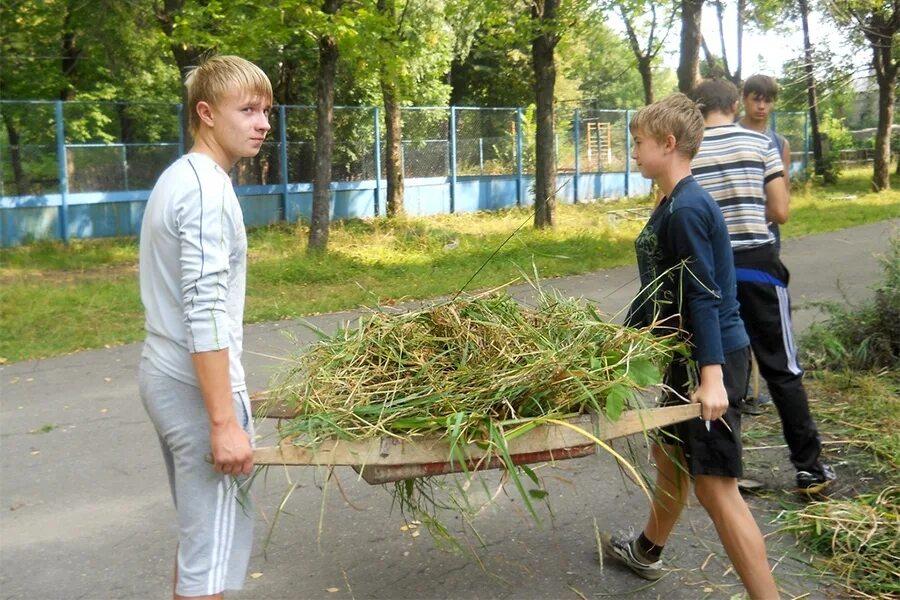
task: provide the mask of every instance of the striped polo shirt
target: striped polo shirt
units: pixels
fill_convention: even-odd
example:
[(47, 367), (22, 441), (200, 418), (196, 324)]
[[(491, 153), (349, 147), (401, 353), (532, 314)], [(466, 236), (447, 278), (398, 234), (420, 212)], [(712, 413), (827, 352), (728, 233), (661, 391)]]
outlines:
[(693, 177), (713, 198), (721, 209), (729, 234), (732, 248), (737, 251), (775, 243), (775, 238), (767, 226), (765, 184), (772, 180), (783, 176), (783, 166), (777, 150), (765, 135), (733, 124), (706, 128), (701, 146), (691, 165)]
[(233, 392), (246, 390), (244, 370), (241, 364), (246, 271), (247, 243), (242, 211), (228, 174), (209, 156), (199, 153), (190, 153), (175, 161), (160, 177), (151, 193), (144, 212), (140, 240), (140, 292), (145, 311), (146, 336), (142, 357), (160, 371), (181, 382), (198, 386), (190, 354), (229, 349), (231, 383)]

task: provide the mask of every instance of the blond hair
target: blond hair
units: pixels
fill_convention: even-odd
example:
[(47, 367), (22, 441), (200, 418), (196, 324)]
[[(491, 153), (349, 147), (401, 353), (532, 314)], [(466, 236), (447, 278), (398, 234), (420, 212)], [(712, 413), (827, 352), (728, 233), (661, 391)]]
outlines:
[(693, 158), (697, 152), (703, 138), (704, 128), (704, 120), (699, 108), (695, 102), (682, 93), (675, 93), (639, 110), (631, 120), (629, 127), (632, 134), (641, 133), (651, 136), (659, 142), (663, 142), (668, 135), (673, 135), (676, 141), (676, 150), (689, 158)]
[(195, 137), (201, 122), (196, 110), (199, 102), (206, 102), (213, 106), (230, 92), (237, 90), (262, 98), (264, 101), (271, 102), (273, 97), (271, 82), (263, 71), (252, 63), (240, 57), (228, 55), (221, 55), (206, 59), (186, 75), (185, 82), (190, 133)]

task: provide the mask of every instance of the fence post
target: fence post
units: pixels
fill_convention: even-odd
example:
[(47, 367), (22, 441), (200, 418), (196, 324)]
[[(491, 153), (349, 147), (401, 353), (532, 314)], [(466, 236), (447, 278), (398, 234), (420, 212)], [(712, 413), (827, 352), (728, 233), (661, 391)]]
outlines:
[(574, 111), (574, 117), (573, 121), (574, 127), (574, 150), (575, 154), (574, 163), (574, 189), (573, 200), (574, 204), (578, 204), (579, 200), (579, 190), (580, 162), (579, 158), (580, 152), (580, 114), (579, 109), (575, 108)]
[(483, 141), (483, 137), (479, 137), (479, 170), (480, 176), (484, 176), (484, 162)]
[(804, 112), (804, 144), (803, 161), (802, 166), (805, 174), (808, 166), (808, 158), (810, 147), (809, 115), (809, 112)]
[(68, 230), (68, 189), (69, 185), (67, 171), (67, 152), (65, 142), (65, 134), (63, 106), (63, 101), (57, 100), (55, 104), (56, 137), (57, 153), (58, 173), (61, 202), (59, 210), (60, 236), (64, 244), (68, 244), (69, 239)]
[(288, 163), (286, 123), (286, 105), (279, 105), (278, 109), (279, 119), (280, 157), (280, 161), (282, 177), (282, 197), (280, 210), (281, 212), (281, 220), (286, 222), (288, 219), (289, 194), (288, 188), (289, 184)]
[(630, 146), (631, 142), (630, 135), (630, 127), (631, 111), (627, 109), (625, 111), (625, 178), (624, 193), (627, 198), (629, 196), (630, 188), (630, 160), (631, 162), (630, 153)]
[(374, 216), (378, 218), (379, 214), (380, 193), (381, 187), (380, 179), (381, 177), (381, 159), (380, 120), (380, 110), (377, 106), (373, 107), (374, 115), (374, 162), (375, 174), (374, 178), (375, 182), (374, 201)]
[(457, 172), (456, 152), (457, 150), (456, 124), (456, 107), (451, 105), (450, 110), (450, 168), (451, 174), (450, 185), (450, 212), (452, 215), (455, 211)]
[(129, 190), (128, 169), (127, 144), (123, 142), (121, 146), (121, 156), (122, 162), (123, 178), (124, 188), (127, 192)]
[(516, 203), (518, 207), (524, 205), (524, 190), (523, 167), (523, 124), (522, 107), (516, 108), (516, 155), (517, 167), (517, 196)]

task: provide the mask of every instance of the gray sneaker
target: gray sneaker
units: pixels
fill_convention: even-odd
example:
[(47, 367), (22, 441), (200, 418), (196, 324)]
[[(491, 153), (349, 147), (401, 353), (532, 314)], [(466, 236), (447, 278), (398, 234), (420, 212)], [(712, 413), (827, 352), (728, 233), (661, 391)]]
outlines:
[(601, 533), (601, 542), (604, 555), (626, 566), (642, 578), (654, 581), (659, 579), (666, 573), (663, 569), (661, 560), (649, 563), (638, 557), (634, 549), (634, 545), (637, 537), (632, 527), (627, 530), (618, 532), (612, 535), (606, 532)]

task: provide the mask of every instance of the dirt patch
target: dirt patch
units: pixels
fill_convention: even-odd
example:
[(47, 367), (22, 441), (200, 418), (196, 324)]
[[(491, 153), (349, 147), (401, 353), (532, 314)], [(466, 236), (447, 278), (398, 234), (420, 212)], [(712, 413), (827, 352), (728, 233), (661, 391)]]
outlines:
[(124, 265), (111, 265), (85, 270), (53, 270), (0, 268), (0, 285), (21, 284), (33, 283), (38, 284), (50, 283), (65, 284), (73, 284), (107, 279), (112, 281), (137, 277), (138, 269), (138, 264), (126, 264)]

